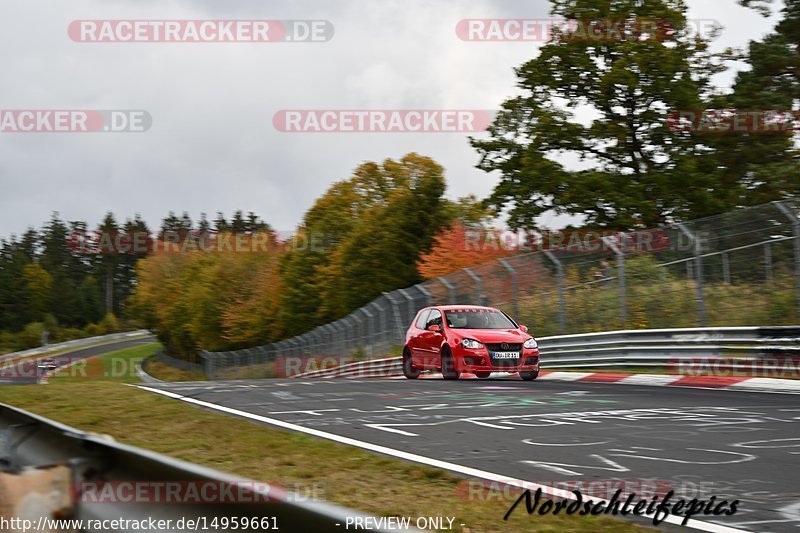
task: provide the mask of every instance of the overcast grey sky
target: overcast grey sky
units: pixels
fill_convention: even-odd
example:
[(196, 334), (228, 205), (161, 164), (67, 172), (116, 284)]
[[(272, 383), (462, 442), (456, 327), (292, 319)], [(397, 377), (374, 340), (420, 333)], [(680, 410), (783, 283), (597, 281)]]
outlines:
[[(515, 90), (512, 68), (537, 54), (535, 44), (463, 42), (456, 37), (455, 24), (465, 18), (547, 18), (549, 2), (513, 0), (395, 0), (237, 1), (73, 0), (69, 2), (34, 0), (5, 0), (0, 6), (0, 109), (143, 109), (151, 114), (154, 126), (146, 133), (0, 133), (0, 238), (43, 223), (56, 210), (67, 220), (85, 220), (94, 226), (108, 209), (122, 219), (138, 212), (155, 228), (168, 211), (188, 211), (195, 221), (201, 213), (254, 211), (279, 230), (293, 230), (314, 200), (334, 181), (346, 177), (361, 161), (400, 157), (411, 150), (431, 156), (446, 168), (449, 196), (488, 195), (497, 180), (474, 168), (477, 158), (464, 133), (353, 133), (304, 134), (275, 132), (271, 120), (277, 110), (302, 108), (449, 109), (494, 109)], [(335, 25), (335, 37), (328, 43), (75, 43), (66, 33), (71, 20), (88, 19), (326, 19)], [(715, 47), (740, 46), (768, 32), (775, 23), (737, 5), (735, 0), (689, 0), (691, 18), (717, 19), (726, 27)]]

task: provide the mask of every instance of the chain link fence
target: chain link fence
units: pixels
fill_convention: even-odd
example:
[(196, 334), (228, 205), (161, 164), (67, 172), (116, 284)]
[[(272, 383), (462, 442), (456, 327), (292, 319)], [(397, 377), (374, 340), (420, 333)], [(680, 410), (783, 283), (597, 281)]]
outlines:
[[(345, 317), (295, 337), (264, 346), (228, 352), (201, 353), (208, 379), (256, 378), (274, 375), (274, 364), (289, 356), (348, 356), (357, 359), (384, 355), (404, 344), (404, 334), (420, 307), (439, 304), (474, 304), (501, 307), (539, 336), (625, 329), (795, 324), (800, 321), (800, 201), (793, 199), (739, 210), (654, 230), (610, 234), (585, 232), (528, 233), (518, 242), (532, 251), (452, 273), (411, 287), (388, 292)], [(496, 234), (472, 235), (465, 246), (497, 246)]]

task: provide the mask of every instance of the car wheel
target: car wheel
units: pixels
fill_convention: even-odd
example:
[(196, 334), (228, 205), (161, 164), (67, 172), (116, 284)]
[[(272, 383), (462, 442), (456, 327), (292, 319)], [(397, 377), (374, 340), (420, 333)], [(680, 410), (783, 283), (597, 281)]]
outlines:
[(443, 378), (446, 380), (456, 380), (460, 378), (460, 373), (455, 366), (455, 361), (449, 348), (445, 347), (442, 351), (441, 358), (441, 367)]
[(488, 378), (491, 374), (491, 372), (483, 371), (476, 371), (475, 373), (476, 377), (481, 378), (479, 379), (484, 379)]
[(421, 371), (413, 366), (410, 351), (406, 348), (403, 353), (402, 359), (403, 375), (408, 379), (417, 379), (421, 373)]
[(538, 369), (535, 371), (527, 371), (519, 372), (520, 377), (524, 381), (530, 381), (534, 380), (538, 377), (539, 373)]

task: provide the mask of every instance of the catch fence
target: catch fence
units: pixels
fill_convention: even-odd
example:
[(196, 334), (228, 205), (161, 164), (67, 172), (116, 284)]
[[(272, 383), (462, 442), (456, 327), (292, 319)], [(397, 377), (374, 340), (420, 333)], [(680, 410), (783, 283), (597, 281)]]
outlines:
[[(410, 287), (387, 292), (344, 317), (298, 336), (263, 346), (228, 352), (205, 352), (201, 354), (209, 380), (273, 376), (273, 365), (283, 357), (335, 355), (368, 358), (388, 354), (404, 343), (405, 332), (419, 309), (434, 304), (475, 304), (501, 307), (538, 336), (633, 329), (723, 326), (787, 325), (800, 323), (800, 200), (778, 201), (653, 230), (610, 234), (578, 232), (514, 235), (517, 244), (530, 251), (469, 268)], [(466, 247), (497, 246), (499, 242), (508, 242), (509, 235), (485, 232), (468, 235)]]

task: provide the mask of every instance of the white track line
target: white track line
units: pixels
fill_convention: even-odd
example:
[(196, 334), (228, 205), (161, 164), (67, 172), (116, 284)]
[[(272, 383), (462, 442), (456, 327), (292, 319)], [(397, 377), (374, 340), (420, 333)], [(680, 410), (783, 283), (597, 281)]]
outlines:
[[(129, 384), (138, 388), (185, 402), (279, 427), (307, 434), (378, 453), (451, 471), (475, 478), (479, 478), (535, 491), (540, 488), (543, 493), (551, 496), (575, 500), (573, 492), (500, 475), (490, 472), (430, 458), (415, 454), (322, 431), (259, 415), (177, 394), (172, 392), (134, 384)], [(748, 533), (748, 531), (689, 518), (686, 527), (714, 533)], [(670, 514), (663, 521), (681, 526), (683, 517)], [(609, 501), (601, 498), (591, 498), (597, 503)]]

